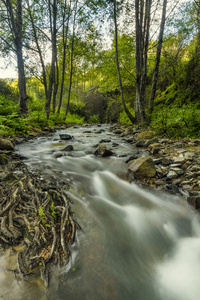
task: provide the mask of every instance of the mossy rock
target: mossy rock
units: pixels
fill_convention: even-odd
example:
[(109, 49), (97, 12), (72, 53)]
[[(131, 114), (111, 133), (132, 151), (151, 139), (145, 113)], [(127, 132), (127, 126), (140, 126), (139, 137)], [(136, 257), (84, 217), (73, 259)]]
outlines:
[(142, 132), (137, 135), (137, 139), (138, 141), (141, 140), (149, 140), (154, 138), (155, 137), (155, 133), (151, 131), (144, 131)]
[(129, 162), (128, 164), (128, 168), (134, 176), (134, 177), (139, 178), (146, 178), (146, 177), (150, 178), (155, 176), (156, 174), (156, 170), (155, 165), (151, 157), (141, 157), (137, 159)]
[(0, 150), (13, 150), (13, 145), (11, 141), (7, 139), (0, 139)]
[(8, 159), (6, 154), (4, 153), (2, 154), (0, 154), (0, 165), (6, 165), (8, 163)]

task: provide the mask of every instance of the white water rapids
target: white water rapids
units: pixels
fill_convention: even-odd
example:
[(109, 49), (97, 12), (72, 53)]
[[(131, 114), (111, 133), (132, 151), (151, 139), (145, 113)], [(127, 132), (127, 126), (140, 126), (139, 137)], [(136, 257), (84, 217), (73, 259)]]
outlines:
[[(120, 144), (114, 151), (119, 155), (133, 152), (134, 146), (123, 141), (118, 137), (105, 131), (106, 132), (98, 133), (99, 128), (93, 127), (89, 129), (93, 133), (83, 133), (86, 128), (72, 128), (61, 132), (72, 134), (76, 139), (60, 143), (57, 139), (60, 133), (58, 132), (52, 137), (36, 139), (18, 146), (17, 151), (28, 158), (26, 162), (33, 171), (37, 170), (55, 180), (62, 180), (70, 183), (71, 187), (68, 192), (73, 201), (72, 208), (75, 213), (75, 218), (81, 225), (83, 232), (79, 231), (77, 235), (77, 241), (72, 248), (72, 255), (70, 263), (67, 267), (63, 268), (54, 267), (49, 289), (46, 294), (43, 283), (40, 279), (36, 279), (31, 282), (22, 280), (17, 282), (13, 273), (8, 271), (15, 263), (13, 256), (9, 253), (3, 254), (0, 248), (0, 299), (32, 299), (75, 300), (200, 300), (200, 216), (189, 207), (188, 207), (184, 198), (162, 193), (151, 193), (140, 188), (136, 185), (125, 180), (127, 168), (120, 157), (98, 158), (91, 153), (95, 150), (92, 146), (100, 142), (102, 138), (106, 139), (110, 138), (112, 142), (105, 143), (109, 148), (113, 142)], [(65, 156), (55, 157), (68, 143), (73, 145), (74, 151)], [(101, 126), (107, 130), (109, 126)]]

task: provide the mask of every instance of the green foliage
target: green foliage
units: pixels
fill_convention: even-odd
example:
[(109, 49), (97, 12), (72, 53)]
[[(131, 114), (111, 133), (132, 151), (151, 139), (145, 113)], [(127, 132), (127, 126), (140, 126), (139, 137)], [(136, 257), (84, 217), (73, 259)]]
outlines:
[(28, 117), (28, 121), (31, 126), (34, 127), (42, 129), (44, 129), (44, 127), (48, 125), (47, 118), (46, 120), (46, 115), (44, 111), (32, 111), (34, 112), (30, 112)]
[(85, 120), (84, 121), (84, 117), (79, 117), (81, 116), (74, 114), (75, 115), (71, 115), (70, 113), (68, 113), (65, 123), (68, 124), (84, 124)]
[(159, 134), (164, 135), (168, 137), (176, 137), (174, 138), (183, 137), (200, 137), (200, 131), (199, 133), (200, 123), (200, 108), (197, 103), (196, 105), (191, 104), (180, 106), (174, 104), (169, 106), (161, 105), (163, 106), (157, 106), (153, 112), (151, 125)]
[[(120, 117), (119, 121), (124, 124), (129, 124), (131, 125), (132, 123), (128, 117), (124, 110), (121, 112), (120, 113)], [(133, 108), (128, 107), (129, 110), (132, 115), (135, 116), (135, 112)]]
[(97, 123), (101, 120), (100, 119), (98, 115), (92, 115), (94, 116), (90, 116), (88, 122), (91, 123)]
[(52, 217), (56, 220), (57, 216), (57, 213), (54, 208), (54, 202), (52, 201), (50, 208), (51, 209), (51, 213)]
[[(8, 136), (12, 136), (16, 134), (25, 134), (27, 133), (29, 128), (28, 127), (25, 119), (21, 118), (18, 113), (18, 105), (16, 102), (15, 96), (14, 92), (12, 95), (11, 91), (13, 90), (8, 87), (8, 91), (5, 87), (3, 90), (4, 95), (0, 95), (0, 134), (3, 135)], [(13, 95), (13, 100), (12, 98)]]
[(45, 216), (43, 205), (42, 204), (39, 208), (39, 212), (38, 210), (39, 216), (43, 224), (45, 224), (46, 217)]

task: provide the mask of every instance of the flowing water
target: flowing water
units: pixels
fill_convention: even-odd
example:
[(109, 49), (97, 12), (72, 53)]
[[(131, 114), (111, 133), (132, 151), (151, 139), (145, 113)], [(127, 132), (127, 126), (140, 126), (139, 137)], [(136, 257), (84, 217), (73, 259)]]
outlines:
[[(127, 143), (108, 131), (108, 126), (102, 126), (100, 133), (98, 127), (93, 126), (88, 133), (84, 133), (85, 128), (72, 128), (55, 133), (53, 137), (39, 138), (18, 146), (19, 153), (27, 157), (26, 162), (33, 171), (38, 170), (52, 180), (61, 180), (69, 183), (71, 187), (68, 192), (74, 203), (72, 207), (75, 214), (75, 219), (81, 224), (83, 231), (79, 231), (77, 235), (77, 241), (72, 247), (72, 256), (69, 266), (62, 268), (54, 267), (49, 289), (45, 291), (43, 283), (38, 278), (31, 281), (17, 280), (14, 275), (9, 269), (13, 269), (15, 264), (15, 255), (7, 251), (4, 255), (0, 248), (0, 299), (44, 299), (46, 292), (46, 299), (97, 300), (200, 300), (200, 216), (187, 206), (185, 199), (163, 193), (159, 194), (149, 192), (126, 180), (127, 176), (127, 170), (122, 158), (124, 154), (130, 153), (135, 150), (133, 145)], [(112, 146), (117, 156), (102, 158), (93, 155), (94, 150), (93, 145), (98, 144), (102, 138), (112, 140), (104, 144), (110, 147)], [(69, 144), (73, 145), (75, 151), (69, 152), (64, 156), (56, 158), (56, 154), (61, 153), (60, 150)], [(60, 142), (59, 133), (68, 133), (74, 135), (74, 140)]]

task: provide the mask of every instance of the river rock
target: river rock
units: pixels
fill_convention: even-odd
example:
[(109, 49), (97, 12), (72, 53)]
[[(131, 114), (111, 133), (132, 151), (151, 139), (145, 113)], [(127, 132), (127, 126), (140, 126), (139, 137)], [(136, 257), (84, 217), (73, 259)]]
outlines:
[(6, 165), (8, 163), (8, 159), (6, 154), (5, 153), (1, 153), (3, 154), (0, 154), (0, 165)]
[(69, 145), (67, 146), (63, 149), (60, 151), (73, 151), (74, 149), (72, 145)]
[(151, 157), (147, 156), (148, 157), (141, 157), (135, 160), (129, 162), (128, 165), (128, 169), (132, 172), (135, 177), (154, 177), (156, 174), (156, 170), (155, 165)]
[(99, 144), (97, 148), (94, 153), (95, 155), (104, 157), (113, 155), (113, 152), (111, 150), (107, 149), (106, 145), (102, 144)]
[(137, 139), (138, 141), (141, 140), (148, 140), (153, 139), (155, 135), (154, 132), (150, 131), (144, 131), (142, 132), (137, 135)]
[(170, 165), (170, 170), (175, 172), (178, 174), (176, 175), (180, 175), (184, 174), (184, 171), (181, 169), (177, 167), (171, 167)]
[(149, 145), (149, 149), (153, 155), (158, 153), (161, 149), (162, 145), (159, 143), (154, 143)]
[(13, 145), (11, 141), (7, 139), (0, 139), (0, 149), (3, 150), (13, 150)]
[(73, 136), (72, 136), (68, 134), (61, 134), (59, 135), (61, 140), (68, 140), (73, 139)]
[(178, 174), (174, 171), (170, 170), (168, 174), (167, 173), (167, 178), (172, 179), (179, 177), (178, 176)]
[(187, 202), (195, 208), (195, 209), (199, 209), (200, 207), (200, 196), (190, 196), (187, 198)]

